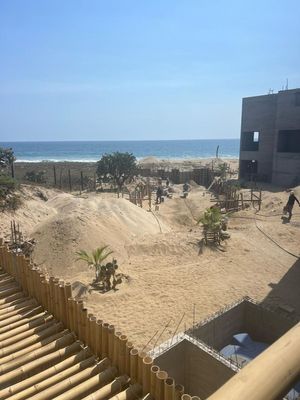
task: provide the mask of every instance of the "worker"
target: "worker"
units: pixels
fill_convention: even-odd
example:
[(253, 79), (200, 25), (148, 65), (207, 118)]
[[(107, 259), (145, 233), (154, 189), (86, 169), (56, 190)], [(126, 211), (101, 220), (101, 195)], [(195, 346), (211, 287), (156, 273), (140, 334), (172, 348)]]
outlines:
[(288, 213), (289, 214), (288, 221), (290, 221), (292, 216), (292, 210), (294, 206), (295, 200), (298, 204), (300, 208), (300, 204), (299, 201), (295, 195), (293, 191), (291, 191), (289, 196), (288, 201), (285, 207), (284, 206), (284, 211)]

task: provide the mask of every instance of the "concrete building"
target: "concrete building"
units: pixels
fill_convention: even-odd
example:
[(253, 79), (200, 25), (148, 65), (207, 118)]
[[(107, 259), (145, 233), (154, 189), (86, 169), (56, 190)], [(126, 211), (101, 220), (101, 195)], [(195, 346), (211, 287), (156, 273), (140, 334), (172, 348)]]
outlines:
[(291, 186), (296, 185), (300, 183), (300, 88), (298, 89), (279, 91), (278, 93), (246, 98), (243, 99), (242, 108), (241, 134), (240, 149), (240, 178), (250, 180), (255, 179), (259, 181), (271, 182), (278, 185)]

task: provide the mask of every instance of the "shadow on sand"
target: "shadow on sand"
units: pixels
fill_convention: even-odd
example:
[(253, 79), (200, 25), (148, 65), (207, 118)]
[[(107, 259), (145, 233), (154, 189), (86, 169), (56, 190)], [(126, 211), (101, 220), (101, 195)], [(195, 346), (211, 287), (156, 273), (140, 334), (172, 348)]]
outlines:
[(269, 285), (272, 289), (272, 290), (263, 301), (262, 304), (268, 305), (279, 306), (286, 306), (291, 307), (295, 310), (290, 314), (298, 319), (300, 318), (300, 259), (296, 259), (295, 263), (292, 266), (288, 271), (278, 283), (274, 283), (270, 282)]

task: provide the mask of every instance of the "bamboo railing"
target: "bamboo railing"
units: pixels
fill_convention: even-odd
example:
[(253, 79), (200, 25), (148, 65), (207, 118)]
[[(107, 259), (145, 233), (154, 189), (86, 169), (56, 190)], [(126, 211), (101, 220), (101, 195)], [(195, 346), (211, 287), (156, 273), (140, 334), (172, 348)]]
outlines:
[[(21, 399), (30, 398), (35, 400), (48, 399), (101, 399), (128, 400), (142, 398), (161, 400), (179, 400), (184, 392), (182, 385), (176, 385), (173, 378), (153, 364), (153, 359), (144, 352), (137, 349), (122, 332), (117, 331), (115, 327), (89, 313), (82, 300), (73, 298), (71, 284), (53, 276), (48, 276), (40, 269), (32, 264), (28, 258), (10, 251), (0, 238), (0, 398)], [(39, 372), (31, 376), (30, 370)], [(84, 393), (88, 393), (87, 397), (82, 397)], [(57, 364), (57, 359), (63, 360)]]

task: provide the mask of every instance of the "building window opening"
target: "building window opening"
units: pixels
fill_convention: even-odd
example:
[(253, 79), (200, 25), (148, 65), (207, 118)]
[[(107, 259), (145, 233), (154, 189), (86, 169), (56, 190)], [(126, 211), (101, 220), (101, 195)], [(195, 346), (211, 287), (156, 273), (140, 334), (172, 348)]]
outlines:
[(278, 134), (278, 139), (277, 150), (278, 152), (291, 153), (300, 153), (300, 130), (280, 130)]
[(253, 134), (253, 142), (257, 142), (258, 144), (259, 140), (259, 132), (257, 131), (256, 130)]
[(251, 132), (243, 132), (241, 138), (241, 150), (244, 151), (258, 151), (259, 147), (259, 132), (257, 131), (253, 131)]
[(300, 92), (296, 92), (295, 95), (295, 106), (296, 106), (300, 107)]

